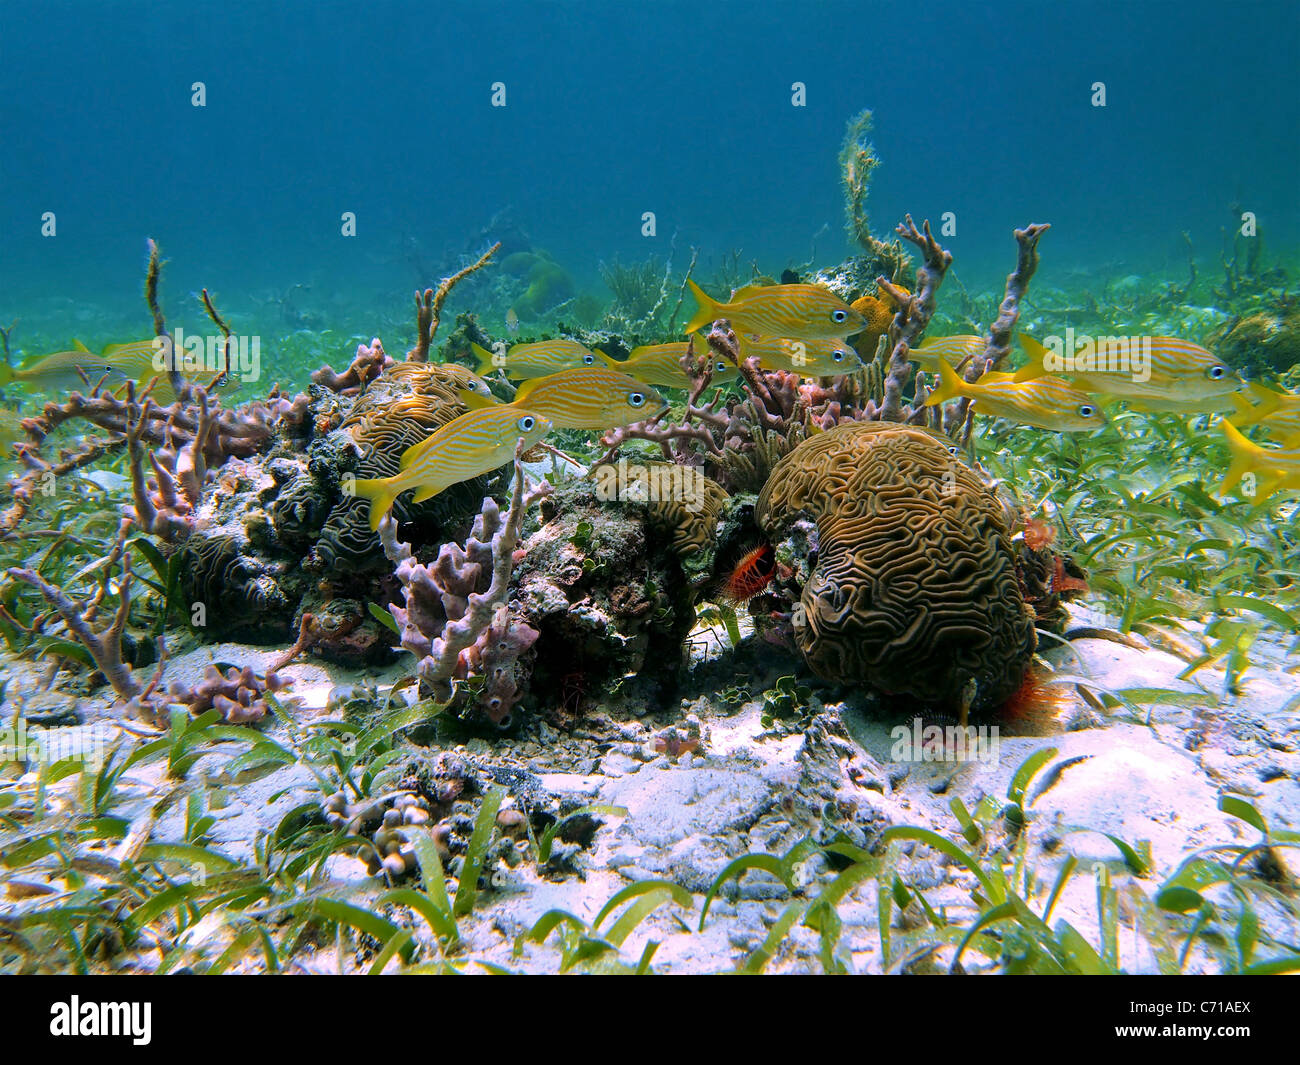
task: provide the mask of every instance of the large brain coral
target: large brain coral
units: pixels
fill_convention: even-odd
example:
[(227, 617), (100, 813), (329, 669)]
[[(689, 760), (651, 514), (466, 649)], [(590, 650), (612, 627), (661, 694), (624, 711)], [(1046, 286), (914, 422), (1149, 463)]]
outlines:
[(1034, 622), (1019, 590), (1006, 510), (979, 477), (925, 430), (886, 423), (847, 423), (804, 441), (778, 464), (759, 498), (755, 516), (764, 533), (778, 545), (801, 518), (816, 522), (816, 556), (794, 614), (794, 637), (813, 671), (837, 682), (861, 681), (884, 693), (909, 695), (931, 704), (957, 705), (975, 681), (974, 707), (994, 706), (1011, 696), (1022, 680), (1035, 646)]

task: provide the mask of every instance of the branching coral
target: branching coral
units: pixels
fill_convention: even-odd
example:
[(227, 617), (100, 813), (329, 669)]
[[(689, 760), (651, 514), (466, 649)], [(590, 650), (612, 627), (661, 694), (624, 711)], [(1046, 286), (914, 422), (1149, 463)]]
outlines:
[(122, 700), (134, 701), (141, 697), (143, 690), (122, 658), (122, 638), (130, 612), (132, 575), (129, 555), (122, 548), (131, 526), (131, 520), (125, 517), (120, 526), (116, 545), (109, 562), (120, 560), (121, 568), (118, 589), (118, 607), (110, 623), (98, 631), (91, 627), (98, 602), (74, 602), (62, 589), (48, 581), (35, 570), (27, 568), (9, 568), (9, 577), (35, 588), (62, 619), (68, 630), (90, 655), (98, 668)]
[(660, 424), (669, 412), (664, 411), (649, 420), (615, 428), (602, 436), (601, 442), (608, 450), (596, 465), (611, 461), (622, 445), (631, 440), (644, 440), (659, 444), (665, 458), (683, 464), (693, 464), (691, 451), (686, 445), (693, 440), (715, 455), (723, 450), (718, 438), (729, 422), (728, 414), (718, 409), (722, 393), (717, 393), (711, 401), (701, 404), (699, 400), (712, 383), (712, 371), (706, 351), (696, 355), (693, 336), (681, 361), (690, 383), (685, 413), (680, 423), (673, 425)]
[(168, 688), (168, 702), (187, 706), (191, 714), (196, 716), (210, 709), (217, 709), (227, 724), (240, 724), (254, 722), (264, 717), (269, 709), (266, 700), (266, 693), (282, 690), (290, 682), (278, 677), (273, 670), (261, 678), (248, 666), (241, 670), (230, 666), (224, 674), (214, 665), (206, 666), (203, 680), (194, 688), (174, 682)]
[(487, 497), (464, 548), (454, 543), (443, 544), (433, 565), (421, 565), (413, 556), (410, 545), (396, 540), (396, 523), (389, 517), (380, 526), (381, 541), (403, 590), (404, 606), (390, 605), (389, 609), (400, 628), (402, 647), (417, 655), (420, 680), (441, 700), (450, 700), (454, 693), (453, 681), (482, 678), (477, 704), (495, 724), (505, 722), (520, 694), (520, 660), (537, 638), (537, 632), (513, 615), (507, 598), (523, 513), (552, 489), (545, 480), (534, 488), (526, 488), (521, 452), (516, 449), (514, 489), (509, 510), (503, 517), (495, 501)]
[(426, 289), (423, 294), (415, 292), (415, 302), (417, 318), (416, 346), (407, 353), (407, 361), (428, 362), (431, 343), (439, 326), (442, 307), (455, 285), (470, 275), (486, 266), (491, 258), (501, 248), (501, 242), (496, 242), (473, 264), (442, 280), (436, 290)]
[[(207, 469), (204, 451), (215, 424), (209, 415), (207, 397), (200, 390), (198, 421), (192, 438), (177, 451), (169, 446), (149, 451), (149, 459), (156, 478), (147, 482), (142, 467), (143, 455), (142, 436), (148, 424), (153, 401), (146, 399), (126, 429), (134, 505), (128, 512), (142, 531), (157, 536), (170, 545), (187, 537), (193, 529), (192, 515), (201, 498)], [(134, 399), (133, 386), (128, 394)]]
[(123, 638), (131, 609), (133, 574), (125, 541), (134, 521), (124, 516), (108, 560), (109, 571), (121, 564), (117, 587), (118, 605), (109, 624), (98, 629), (93, 626), (103, 599), (103, 590), (89, 601), (77, 602), (33, 569), (9, 568), (8, 576), (36, 589), (55, 611), (76, 641), (84, 648), (113, 689), (119, 700), (151, 724), (164, 720), (167, 705), (185, 705), (194, 715), (215, 708), (229, 724), (259, 720), (266, 713), (265, 692), (282, 689), (286, 684), (272, 672), (262, 679), (249, 668), (228, 670), (224, 676), (213, 666), (208, 667), (203, 681), (194, 689), (174, 681), (165, 694), (159, 689), (166, 663), (166, 647), (159, 637), (159, 662), (150, 682), (141, 686), (123, 657)]
[(395, 363), (386, 354), (379, 338), (373, 338), (370, 345), (358, 345), (355, 358), (344, 373), (338, 373), (326, 364), (311, 374), (311, 381), (340, 394), (355, 394)]

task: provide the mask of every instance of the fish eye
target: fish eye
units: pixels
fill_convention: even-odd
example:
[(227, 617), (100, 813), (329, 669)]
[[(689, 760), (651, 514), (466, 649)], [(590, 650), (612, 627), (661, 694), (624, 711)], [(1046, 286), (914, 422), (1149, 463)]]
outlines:
[(529, 432), (534, 428), (536, 423), (535, 418), (529, 415), (525, 415), (524, 417), (520, 418), (517, 424), (519, 429), (525, 432)]
[(584, 364), (589, 366), (594, 364), (595, 360), (593, 355), (585, 353), (582, 360)]
[(715, 372), (720, 372), (724, 371), (727, 367), (727, 363), (723, 360), (719, 360), (716, 364), (715, 368)]
[(646, 401), (645, 395), (639, 392), (633, 392), (629, 394), (628, 399), (629, 404), (634, 407), (640, 407), (644, 405)]
[(1080, 416), (1084, 418), (1091, 418), (1095, 416), (1096, 410), (1092, 405), (1084, 404), (1077, 409)]
[(833, 360), (838, 363), (844, 361), (847, 357), (846, 353), (841, 349), (836, 349), (832, 354)]
[(847, 312), (842, 309), (838, 309), (831, 312), (831, 317), (834, 322), (838, 323), (842, 323), (846, 321), (848, 317)]
[(1220, 364), (1216, 364), (1208, 369), (1207, 376), (1212, 380), (1220, 380), (1224, 378), (1228, 372), (1226, 367)]

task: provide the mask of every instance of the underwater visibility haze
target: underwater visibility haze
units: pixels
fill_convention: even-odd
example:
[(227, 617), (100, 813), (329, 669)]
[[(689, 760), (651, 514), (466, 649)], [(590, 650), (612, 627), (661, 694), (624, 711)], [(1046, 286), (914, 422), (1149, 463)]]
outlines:
[(1296, 851), (1300, 836), (1300, 11), (1293, 3), (932, 3), (914, 11), (877, 3), (62, 3), (6, 4), (0, 41), (0, 345), (0, 972), (1279, 973), (1300, 970)]

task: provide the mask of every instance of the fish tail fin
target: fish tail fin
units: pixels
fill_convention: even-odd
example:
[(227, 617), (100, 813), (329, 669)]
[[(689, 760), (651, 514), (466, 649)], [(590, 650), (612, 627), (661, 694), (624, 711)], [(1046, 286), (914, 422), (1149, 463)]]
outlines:
[(940, 380), (939, 386), (927, 396), (924, 406), (934, 406), (965, 395), (965, 383), (946, 360), (940, 359), (938, 365)]
[(1046, 375), (1045, 359), (1048, 353), (1047, 349), (1039, 342), (1028, 334), (1020, 333), (1017, 337), (1029, 360), (1026, 365), (1016, 370), (1012, 379), (1018, 383), (1035, 379)]
[(369, 500), (369, 526), (372, 531), (377, 531), (383, 516), (390, 511), (399, 492), (393, 486), (390, 479), (359, 479), (354, 482), (353, 490), (356, 495)]
[(620, 361), (616, 359), (599, 349), (591, 348), (592, 352), (608, 367), (615, 369), (619, 369), (622, 365)]
[(1230, 398), (1235, 410), (1231, 422), (1236, 428), (1243, 428), (1257, 423), (1263, 415), (1259, 412), (1263, 409), (1263, 404), (1255, 405), (1243, 395), (1240, 390), (1231, 394)]
[(720, 316), (717, 312), (722, 305), (706, 294), (694, 280), (688, 278), (687, 283), (698, 304), (698, 308), (695, 314), (684, 328), (684, 333), (688, 335), (711, 324), (713, 320)]
[(1232, 458), (1231, 463), (1217, 491), (1219, 495), (1224, 495), (1241, 481), (1243, 476), (1257, 467), (1264, 450), (1244, 436), (1239, 430), (1226, 420), (1221, 420), (1220, 425), (1224, 433)]
[(493, 371), (499, 368), (495, 360), (494, 353), (484, 348), (479, 344), (471, 342), (471, 348), (476, 359), (476, 372), (482, 375)]

